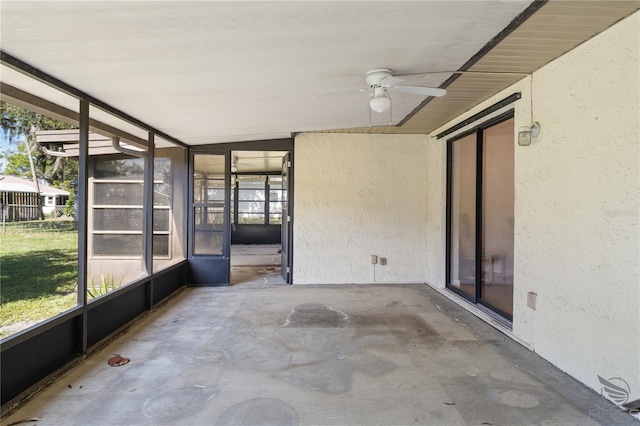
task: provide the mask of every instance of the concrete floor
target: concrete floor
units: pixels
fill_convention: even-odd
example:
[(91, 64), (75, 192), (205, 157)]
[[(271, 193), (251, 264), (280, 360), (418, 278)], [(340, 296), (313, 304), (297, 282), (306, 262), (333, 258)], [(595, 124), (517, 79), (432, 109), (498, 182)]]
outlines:
[[(37, 425), (145, 425), (164, 424), (187, 425), (371, 425), (608, 425), (637, 423), (596, 394), (425, 285), (403, 286), (377, 286), (291, 286), (188, 288), (29, 401), (2, 422), (7, 425), (25, 418), (42, 417)], [(111, 368), (106, 362), (115, 353), (132, 359), (128, 364)]]
[(281, 256), (279, 252), (280, 245), (231, 245), (231, 286), (243, 285), (243, 287), (254, 286), (277, 285), (287, 285), (281, 275)]

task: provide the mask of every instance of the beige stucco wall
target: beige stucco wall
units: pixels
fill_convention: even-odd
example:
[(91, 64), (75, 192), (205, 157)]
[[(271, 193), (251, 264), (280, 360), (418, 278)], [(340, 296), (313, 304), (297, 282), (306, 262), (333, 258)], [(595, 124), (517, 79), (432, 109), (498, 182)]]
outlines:
[[(636, 13), (539, 70), (534, 74), (435, 131), (433, 135), (515, 92), (522, 92), (522, 99), (515, 103), (515, 128), (539, 121), (541, 133), (528, 147), (515, 147), (515, 264), (513, 333), (546, 359), (594, 389), (601, 390), (597, 375), (607, 378), (621, 377), (629, 383), (633, 398), (640, 398), (640, 198), (639, 67), (638, 63), (640, 14)], [(429, 178), (428, 233), (430, 242), (444, 241), (445, 175), (445, 145), (429, 144), (428, 167)], [(436, 287), (444, 287), (444, 249), (429, 245), (427, 281)], [(537, 293), (537, 310), (525, 306), (528, 291)]]
[(431, 137), (427, 145), (428, 159), (426, 170), (428, 185), (427, 192), (428, 196), (427, 215), (427, 238), (428, 242), (427, 249), (427, 282), (441, 288), (445, 288), (446, 268), (446, 155), (446, 143)]
[[(295, 138), (294, 236), (294, 257), (293, 284), (425, 282), (427, 242), (426, 234), (427, 208), (427, 137), (423, 135), (302, 134)], [(388, 265), (371, 265), (371, 254), (388, 258)]]

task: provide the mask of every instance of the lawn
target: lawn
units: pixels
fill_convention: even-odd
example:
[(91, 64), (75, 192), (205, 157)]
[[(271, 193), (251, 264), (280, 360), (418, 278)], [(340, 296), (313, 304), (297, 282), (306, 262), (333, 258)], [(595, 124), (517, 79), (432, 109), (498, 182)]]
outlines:
[(76, 223), (68, 220), (30, 222), (22, 224), (6, 224), (5, 233), (0, 233), (0, 338), (6, 337), (37, 322), (51, 317), (77, 305), (77, 246), (78, 236)]

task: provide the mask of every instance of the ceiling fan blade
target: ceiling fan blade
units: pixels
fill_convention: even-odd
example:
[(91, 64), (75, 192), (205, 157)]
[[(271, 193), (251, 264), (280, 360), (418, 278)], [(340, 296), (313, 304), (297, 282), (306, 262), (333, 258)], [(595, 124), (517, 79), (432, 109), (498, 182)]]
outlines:
[(362, 109), (363, 111), (367, 111), (368, 108), (370, 108), (370, 101), (373, 97), (374, 96), (372, 92), (367, 98), (364, 104), (363, 105)]
[(311, 97), (313, 98), (318, 98), (322, 97), (338, 95), (354, 93), (361, 92), (365, 92), (370, 90), (370, 88), (360, 88), (360, 89), (345, 91), (338, 92), (334, 92), (323, 94), (315, 95)]
[(397, 84), (405, 80), (396, 76), (388, 76), (379, 81), (378, 85), (382, 87), (389, 87), (393, 85)]
[(427, 96), (437, 97), (443, 96), (447, 93), (445, 89), (431, 87), (415, 86), (397, 86), (389, 88), (397, 92), (410, 93)]

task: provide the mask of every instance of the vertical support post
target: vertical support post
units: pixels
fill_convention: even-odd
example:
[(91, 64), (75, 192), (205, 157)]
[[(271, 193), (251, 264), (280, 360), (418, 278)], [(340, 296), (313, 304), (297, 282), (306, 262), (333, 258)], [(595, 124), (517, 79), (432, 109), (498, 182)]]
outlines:
[(483, 193), (483, 147), (484, 129), (480, 128), (477, 132), (476, 137), (476, 145), (477, 149), (476, 154), (476, 196), (475, 200), (476, 222), (475, 259), (476, 283), (474, 304), (482, 298), (483, 294), (482, 282), (483, 282), (482, 258), (483, 248)]
[(289, 271), (287, 284), (293, 285), (294, 251), (294, 205), (295, 169), (295, 145), (293, 142), (289, 151), (289, 168), (288, 191), (287, 199), (289, 220), (288, 221), (288, 234), (289, 232), (288, 241), (288, 267)]
[(264, 222), (265, 226), (270, 224), (270, 190), (269, 181), (270, 175), (268, 174), (266, 175), (265, 176), (265, 182), (264, 189), (265, 193), (264, 202), (265, 203), (263, 211), (265, 216)]
[(445, 248), (446, 252), (445, 261), (445, 285), (448, 286), (453, 285), (452, 268), (452, 232), (453, 218), (452, 209), (453, 163), (453, 141), (446, 141), (446, 198), (445, 229), (446, 237)]
[(83, 312), (80, 319), (81, 323), (79, 327), (81, 334), (78, 343), (78, 350), (80, 354), (86, 354), (88, 343), (88, 334), (87, 319), (88, 315), (87, 304), (87, 273), (88, 251), (88, 163), (89, 137), (89, 109), (90, 105), (87, 100), (81, 99), (79, 109), (79, 144), (78, 175), (78, 215), (77, 215), (78, 227), (78, 305), (83, 306)]
[[(153, 206), (154, 184), (154, 148), (155, 150), (154, 140), (155, 136), (153, 132), (149, 132), (148, 137), (148, 143), (147, 152), (144, 158), (144, 182), (143, 219), (143, 233), (144, 237), (143, 248), (143, 255), (144, 267), (148, 275), (153, 274), (153, 217), (154, 211)], [(149, 295), (148, 306), (150, 310), (153, 306), (153, 283), (151, 280), (148, 284), (148, 297)]]
[(185, 241), (187, 249), (187, 259), (194, 257), (195, 247), (195, 220), (196, 222), (194, 204), (195, 178), (194, 155), (189, 148), (187, 151), (187, 173), (185, 177), (187, 185), (187, 193), (185, 197), (185, 215), (188, 217), (187, 222), (186, 240)]
[(227, 260), (226, 265), (227, 269), (226, 274), (226, 281), (229, 286), (231, 282), (230, 271), (230, 258), (231, 236), (231, 219), (230, 221), (231, 209), (230, 203), (231, 197), (231, 150), (225, 153), (225, 193), (224, 214), (223, 251), (223, 258)]

